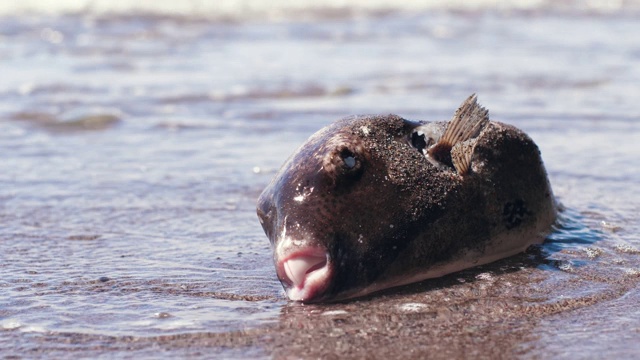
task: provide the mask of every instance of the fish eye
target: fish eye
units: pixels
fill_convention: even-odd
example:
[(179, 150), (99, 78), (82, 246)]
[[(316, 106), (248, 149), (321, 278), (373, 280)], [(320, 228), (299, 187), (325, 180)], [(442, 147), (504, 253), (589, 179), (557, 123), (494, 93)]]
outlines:
[(323, 172), (332, 184), (339, 187), (347, 187), (356, 182), (364, 172), (366, 165), (366, 154), (361, 146), (357, 144), (350, 146), (346, 144), (341, 144), (332, 150), (324, 156), (322, 166)]
[(351, 169), (355, 168), (357, 164), (357, 160), (355, 156), (350, 150), (346, 149), (341, 151), (340, 156), (344, 164), (347, 169)]
[(356, 180), (362, 174), (364, 167), (361, 155), (357, 152), (349, 148), (344, 147), (340, 149), (337, 149), (337, 153), (335, 159), (336, 170), (336, 175), (344, 180), (350, 179), (351, 180)]

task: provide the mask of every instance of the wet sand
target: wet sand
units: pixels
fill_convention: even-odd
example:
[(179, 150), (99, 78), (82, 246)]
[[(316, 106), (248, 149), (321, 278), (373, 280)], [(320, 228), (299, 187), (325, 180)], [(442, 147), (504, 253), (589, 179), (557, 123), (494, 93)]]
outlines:
[[(15, 344), (7, 355), (35, 357), (78, 356), (84, 357), (199, 356), (299, 358), (384, 358), (393, 357), (468, 358), (540, 358), (589, 357), (587, 351), (579, 355), (570, 350), (572, 346), (584, 346), (607, 339), (607, 354), (631, 358), (637, 350), (628, 346), (640, 333), (637, 312), (628, 298), (638, 299), (639, 272), (603, 274), (597, 263), (611, 261), (607, 254), (568, 272), (562, 261), (552, 261), (538, 249), (532, 249), (529, 253), (431, 281), (388, 291), (352, 302), (320, 305), (303, 305), (299, 303), (284, 303), (278, 299), (234, 298), (238, 302), (267, 301), (281, 306), (277, 321), (268, 325), (226, 332), (201, 332), (154, 336), (112, 336), (72, 333), (25, 334), (5, 330), (4, 345)], [(570, 344), (556, 333), (569, 335), (573, 332), (584, 332), (584, 327), (600, 329), (582, 343)], [(625, 337), (610, 338), (621, 330), (610, 326), (607, 319), (627, 315)], [(207, 293), (204, 297), (220, 297), (220, 294)], [(555, 278), (550, 286), (550, 272)]]

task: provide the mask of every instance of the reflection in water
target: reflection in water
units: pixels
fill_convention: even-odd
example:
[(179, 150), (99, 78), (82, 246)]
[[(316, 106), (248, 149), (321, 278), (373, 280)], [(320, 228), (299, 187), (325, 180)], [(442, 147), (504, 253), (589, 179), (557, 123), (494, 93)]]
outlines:
[(544, 245), (544, 249), (550, 252), (556, 252), (566, 248), (575, 247), (577, 244), (590, 245), (602, 239), (602, 231), (589, 228), (585, 223), (585, 217), (574, 209), (563, 208), (558, 214), (558, 220), (553, 232), (548, 237)]

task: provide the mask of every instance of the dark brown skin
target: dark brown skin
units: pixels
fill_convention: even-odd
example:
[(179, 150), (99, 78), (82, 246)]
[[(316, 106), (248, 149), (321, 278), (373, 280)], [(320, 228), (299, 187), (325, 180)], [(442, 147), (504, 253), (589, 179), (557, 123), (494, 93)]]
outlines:
[[(471, 171), (463, 176), (450, 167), (440, 168), (431, 164), (412, 142), (413, 131), (422, 123), (411, 122), (394, 115), (353, 117), (337, 121), (310, 138), (284, 165), (259, 198), (258, 213), (263, 227), (272, 244), (276, 263), (300, 247), (318, 247), (327, 250), (329, 274), (326, 287), (304, 300), (310, 302), (334, 300), (363, 295), (362, 289), (375, 284), (396, 283), (401, 279), (460, 258), (471, 251), (482, 254), (495, 235), (510, 232), (519, 236), (540, 226), (539, 221), (552, 222), (555, 211), (552, 194), (536, 145), (522, 132), (510, 126), (491, 122), (474, 142), (475, 148), (460, 145), (452, 151), (473, 151)], [(289, 239), (301, 240), (295, 246), (279, 247), (284, 231)], [(279, 276), (286, 289), (290, 285), (280, 270)], [(304, 201), (293, 200), (303, 195)]]

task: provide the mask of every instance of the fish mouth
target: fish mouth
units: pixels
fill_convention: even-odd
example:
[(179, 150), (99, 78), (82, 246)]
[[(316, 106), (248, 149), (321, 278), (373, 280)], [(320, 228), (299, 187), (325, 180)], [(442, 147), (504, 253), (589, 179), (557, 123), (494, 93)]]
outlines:
[(330, 265), (329, 257), (328, 253), (325, 249), (317, 247), (305, 247), (307, 248), (298, 249), (277, 261), (276, 270), (279, 278), (289, 299), (296, 301), (309, 302), (316, 301), (323, 296), (330, 284), (333, 274)]

